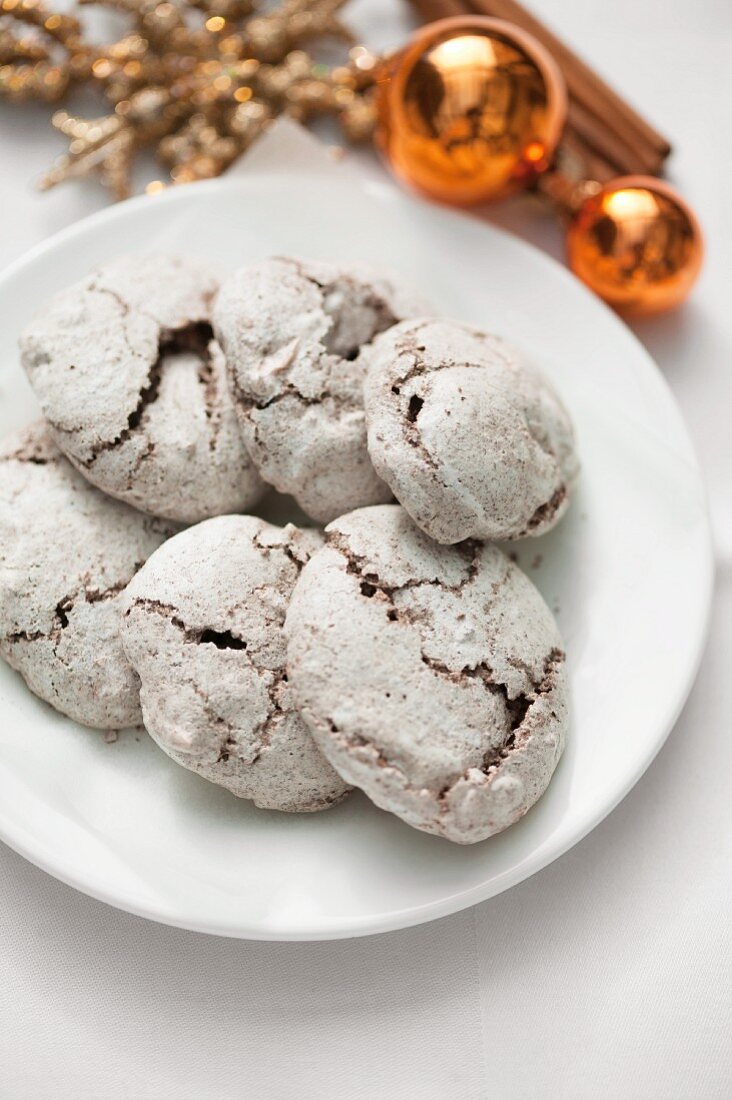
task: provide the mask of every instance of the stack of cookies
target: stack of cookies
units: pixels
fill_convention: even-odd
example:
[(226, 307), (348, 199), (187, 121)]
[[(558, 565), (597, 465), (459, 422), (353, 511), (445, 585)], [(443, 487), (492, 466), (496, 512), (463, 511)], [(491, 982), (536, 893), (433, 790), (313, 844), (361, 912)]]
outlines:
[[(548, 381), (495, 336), (436, 316), (430, 307), (392, 280), (366, 270), (280, 257), (243, 268), (224, 280), (200, 262), (167, 256), (132, 256), (110, 263), (55, 297), (21, 336), (22, 360), (45, 417), (0, 444), (0, 653), (39, 697), (83, 725), (109, 729), (142, 723), (171, 759), (261, 807), (289, 811), (325, 810), (359, 787), (379, 806), (419, 829), (465, 844), (481, 840), (516, 822), (543, 793), (562, 753), (568, 720), (565, 656), (553, 616), (528, 578), (493, 542), (545, 533), (564, 515), (578, 471), (573, 434), (566, 410)], [(272, 489), (291, 497), (291, 514), (304, 512), (313, 525), (278, 527), (260, 517)]]

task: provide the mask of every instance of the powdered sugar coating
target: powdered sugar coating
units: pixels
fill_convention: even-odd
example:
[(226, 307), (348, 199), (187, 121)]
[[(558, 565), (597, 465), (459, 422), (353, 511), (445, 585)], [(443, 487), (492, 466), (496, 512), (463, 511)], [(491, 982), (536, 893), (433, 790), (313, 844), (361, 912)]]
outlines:
[(520, 360), (518, 354), (497, 338), (451, 320), (417, 319), (398, 324), (373, 341), (364, 391), (369, 451), (375, 468), (417, 524), (435, 540), (451, 545), (467, 538), (509, 539), (542, 534), (556, 524), (566, 510), (578, 469), (571, 421), (559, 397), (544, 376)]
[(155, 554), (130, 585), (124, 597), (123, 640), (127, 655), (142, 679), (141, 700), (146, 728), (164, 751), (180, 764), (262, 807), (290, 811), (320, 811), (342, 800), (349, 789), (318, 750), (308, 730), (293, 707), (285, 669), (286, 645), (282, 627), (290, 594), (301, 567), (323, 540), (316, 531), (276, 527), (252, 516), (231, 516), (212, 518), (175, 536)]
[(147, 558), (172, 531), (170, 526), (103, 495), (79, 475), (59, 452), (45, 426), (40, 421), (13, 434), (0, 445), (0, 655), (21, 674), (32, 691), (60, 711), (86, 726), (101, 728), (120, 728), (141, 723), (138, 679), (123, 652), (119, 634), (121, 592)]
[(362, 395), (365, 366), (363, 350), (376, 335), (402, 319), (423, 311), (425, 306), (398, 285), (367, 270), (277, 257), (240, 270), (224, 282), (214, 312), (214, 329), (227, 357), (233, 396), (247, 448), (263, 478), (279, 490), (291, 494), (310, 517), (324, 523), (353, 508), (392, 499), (390, 490), (377, 476), (368, 457)]
[(249, 508), (264, 489), (243, 445), (228, 391), (223, 353), (213, 337), (211, 312), (219, 281), (206, 265), (172, 256), (134, 255), (111, 262), (54, 297), (27, 328), (21, 339), (22, 362), (60, 448), (92, 484), (146, 512), (188, 523), (223, 512)]
[(293, 695), (324, 754), (347, 781), (363, 789), (377, 805), (398, 815), (414, 827), (460, 843), (473, 843), (501, 831), (519, 819), (544, 792), (563, 749), (568, 718), (566, 677), (560, 636), (548, 608), (528, 578), (496, 547), (471, 542), (449, 548), (430, 541), (397, 505), (361, 508), (327, 526), (325, 547), (311, 557), (295, 588), (287, 616), (288, 668)]

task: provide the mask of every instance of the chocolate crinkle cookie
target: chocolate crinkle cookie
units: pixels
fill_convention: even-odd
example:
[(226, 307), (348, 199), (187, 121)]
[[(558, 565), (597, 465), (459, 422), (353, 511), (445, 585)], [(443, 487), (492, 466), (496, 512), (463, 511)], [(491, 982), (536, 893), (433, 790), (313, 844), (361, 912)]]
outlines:
[(440, 543), (453, 544), (468, 538), (509, 539), (542, 534), (556, 524), (566, 510), (578, 471), (572, 426), (567, 411), (548, 380), (499, 339), (457, 322), (426, 318), (401, 322), (378, 337), (372, 346), (364, 392), (370, 457), (376, 470), (420, 528)]
[(29, 326), (21, 338), (22, 361), (58, 445), (86, 478), (106, 492), (152, 514), (188, 523), (216, 514), (250, 507), (264, 489), (243, 445), (227, 387), (223, 354), (212, 333), (211, 312), (219, 281), (204, 264), (165, 255), (135, 255), (112, 262), (55, 296)]
[(80, 476), (64, 458), (41, 422), (14, 433), (0, 445), (0, 655), (23, 676), (30, 689), (58, 710), (88, 727), (120, 728), (141, 723), (138, 677), (124, 655), (119, 633), (121, 593), (136, 571), (172, 531), (170, 526), (103, 495)]
[(512, 825), (533, 805), (546, 788), (563, 749), (568, 719), (565, 659), (556, 625), (544, 601), (526, 576), (496, 547), (469, 542), (453, 547), (438, 546), (417, 529), (400, 506), (386, 505), (360, 509), (327, 526), (324, 547), (316, 552), (302, 571), (287, 614), (288, 668), (293, 695), (321, 750), (346, 781), (363, 789), (377, 805), (398, 815), (412, 826), (459, 843), (477, 842)]
[(317, 811), (343, 800), (349, 789), (317, 748), (306, 726), (294, 708), (285, 667), (286, 643), (282, 628), (292, 588), (305, 562), (323, 540), (319, 533), (292, 527), (279, 528), (251, 516), (231, 516), (212, 518), (175, 536), (155, 553), (128, 588), (124, 598), (123, 639), (125, 650), (142, 681), (141, 700), (145, 724), (157, 744), (178, 763), (261, 807), (289, 811)]
[(223, 284), (214, 312), (215, 331), (226, 355), (233, 397), (247, 447), (262, 477), (280, 491), (291, 494), (306, 513), (318, 522), (326, 522), (355, 507), (391, 500), (391, 489), (376, 475), (367, 453), (362, 391), (365, 368), (364, 352), (375, 337), (403, 319), (425, 311), (424, 304), (389, 280), (362, 269), (278, 257), (238, 271)]

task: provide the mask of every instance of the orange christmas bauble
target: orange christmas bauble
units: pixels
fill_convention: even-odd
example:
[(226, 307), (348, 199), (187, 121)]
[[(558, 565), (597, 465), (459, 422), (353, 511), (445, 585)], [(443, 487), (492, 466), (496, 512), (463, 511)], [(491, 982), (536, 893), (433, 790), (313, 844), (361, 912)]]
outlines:
[(702, 234), (695, 215), (674, 189), (654, 177), (636, 176), (612, 180), (584, 201), (572, 220), (567, 235), (567, 253), (570, 267), (591, 289), (616, 308), (628, 315), (650, 314), (673, 308), (686, 298), (700, 271), (703, 255)]
[(562, 131), (567, 101), (561, 73), (552, 58), (534, 38), (509, 23), (487, 18), (461, 16), (432, 23), (419, 31), (405, 48), (386, 62), (378, 82), (378, 109), (377, 142), (396, 176), (431, 197), (453, 204), (468, 204), (500, 198), (529, 182), (548, 166)]

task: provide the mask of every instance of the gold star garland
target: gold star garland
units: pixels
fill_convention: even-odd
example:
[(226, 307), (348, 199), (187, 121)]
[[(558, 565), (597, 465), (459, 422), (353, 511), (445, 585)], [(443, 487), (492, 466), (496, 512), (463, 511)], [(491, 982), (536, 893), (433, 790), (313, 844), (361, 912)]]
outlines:
[[(17, 103), (32, 100), (59, 102), (71, 88), (83, 84), (97, 88), (114, 110), (97, 118), (79, 118), (61, 109), (52, 116), (53, 125), (69, 139), (69, 149), (39, 182), (43, 190), (66, 180), (96, 173), (117, 200), (129, 196), (134, 159), (142, 148), (153, 146), (175, 184), (217, 176), (250, 145), (274, 117), (283, 114), (303, 122), (323, 113), (336, 116), (348, 141), (364, 141), (370, 137), (374, 123), (372, 88), (377, 59), (362, 46), (357, 46), (338, 15), (346, 0), (285, 0), (274, 10), (258, 13), (250, 0), (78, 0), (81, 5), (95, 3), (127, 14), (131, 26), (119, 40), (102, 46), (89, 42), (77, 17), (50, 12), (39, 0), (0, 0), (0, 97)], [(323, 37), (337, 38), (350, 46), (346, 63), (333, 68), (317, 63), (301, 48), (306, 42)], [(159, 190), (166, 184), (156, 180), (147, 190)]]

